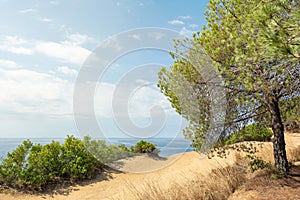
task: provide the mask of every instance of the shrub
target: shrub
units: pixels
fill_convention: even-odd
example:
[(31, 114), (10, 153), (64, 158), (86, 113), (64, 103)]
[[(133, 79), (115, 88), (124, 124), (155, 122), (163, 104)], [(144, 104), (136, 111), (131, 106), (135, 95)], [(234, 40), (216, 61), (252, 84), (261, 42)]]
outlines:
[(70, 181), (74, 181), (85, 178), (91, 178), (95, 171), (101, 168), (102, 164), (90, 153), (86, 149), (81, 141), (69, 135), (62, 146), (59, 142), (53, 142), (44, 146), (38, 144), (34, 145), (29, 140), (25, 141), (15, 149), (12, 153), (8, 153), (6, 158), (3, 159), (0, 165), (0, 183), (9, 187), (33, 190), (41, 190), (45, 189), (47, 185), (55, 183), (61, 180)]
[(246, 157), (250, 159), (249, 164), (248, 162), (249, 169), (250, 167), (251, 172), (254, 172), (260, 169), (270, 169), (272, 168), (272, 164), (269, 162), (267, 162), (260, 158), (254, 155), (247, 155)]
[(156, 147), (156, 145), (146, 141), (142, 140), (138, 142), (137, 142), (135, 146), (131, 146), (128, 148), (123, 144), (121, 144), (117, 146), (113, 144), (109, 145), (108, 146), (104, 140), (92, 140), (90, 136), (85, 136), (83, 140), (83, 143), (90, 153), (92, 154), (103, 163), (109, 163), (119, 159), (125, 158), (134, 155), (134, 153), (150, 153), (157, 154), (160, 152), (159, 151)]
[(151, 153), (158, 154), (160, 150), (155, 147), (158, 145), (142, 140), (138, 142), (137, 142), (135, 146), (131, 146), (130, 151), (136, 153)]
[(65, 141), (65, 143), (61, 146), (62, 152), (60, 157), (62, 164), (62, 177), (66, 178), (70, 178), (72, 180), (77, 180), (85, 178), (91, 178), (96, 169), (100, 166), (101, 166), (101, 163), (87, 150), (82, 141), (73, 137), (68, 137)]
[(7, 184), (8, 186), (12, 186), (24, 177), (23, 169), (27, 167), (26, 159), (33, 145), (29, 140), (26, 140), (20, 145), (11, 153), (8, 153), (6, 158), (3, 159), (1, 164), (0, 167), (0, 183), (3, 184)]
[(229, 138), (225, 140), (225, 144), (227, 145), (236, 143), (244, 141), (270, 141), (271, 138), (273, 134), (271, 130), (260, 124), (251, 124), (242, 129), (242, 130), (235, 132), (229, 136)]
[(105, 141), (99, 140), (93, 140), (89, 137), (85, 137), (83, 141), (79, 140), (72, 136), (68, 136), (63, 144), (54, 141), (51, 143), (43, 146), (39, 144), (34, 144), (30, 141), (26, 140), (13, 151), (7, 154), (7, 157), (3, 159), (0, 165), (0, 184), (6, 186), (19, 189), (36, 190), (42, 190), (46, 189), (48, 185), (57, 183), (61, 181), (75, 181), (93, 177), (96, 171), (97, 171), (103, 167), (103, 162), (111, 162), (118, 159), (134, 155), (134, 153), (157, 153), (159, 152), (154, 144), (142, 140), (134, 146), (130, 148), (132, 152), (124, 145), (106, 145)]
[(85, 136), (83, 140), (83, 143), (90, 153), (92, 154), (103, 163), (109, 163), (116, 160), (127, 157), (133, 155), (129, 150), (124, 144), (122, 145), (117, 146), (113, 144), (109, 145), (107, 145), (105, 141), (101, 140), (92, 140), (89, 136)]

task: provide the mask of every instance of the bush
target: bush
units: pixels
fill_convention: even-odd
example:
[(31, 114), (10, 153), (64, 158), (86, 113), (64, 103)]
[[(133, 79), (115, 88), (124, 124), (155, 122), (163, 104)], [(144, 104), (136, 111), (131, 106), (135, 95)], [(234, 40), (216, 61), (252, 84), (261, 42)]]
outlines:
[(85, 178), (91, 178), (93, 174), (100, 165), (101, 167), (101, 163), (87, 150), (82, 141), (73, 137), (68, 137), (65, 141), (61, 148), (62, 148), (62, 153), (60, 157), (62, 164), (63, 162), (62, 172), (62, 176), (65, 178), (69, 178), (72, 180), (77, 180)]
[(123, 144), (121, 144), (117, 146), (113, 144), (109, 145), (108, 146), (104, 140), (92, 140), (90, 136), (85, 136), (83, 140), (83, 143), (91, 154), (92, 154), (103, 163), (109, 163), (114, 161), (120, 159), (132, 156), (136, 153), (150, 153), (157, 154), (160, 152), (159, 151), (156, 147), (157, 145), (151, 143), (143, 140), (137, 142), (135, 146), (131, 146), (128, 148)]
[(63, 144), (54, 141), (51, 143), (43, 146), (39, 144), (34, 144), (30, 141), (26, 140), (13, 151), (7, 154), (7, 157), (3, 159), (0, 165), (0, 185), (8, 186), (12, 188), (32, 190), (42, 190), (46, 189), (48, 185), (58, 183), (61, 181), (71, 181), (71, 182), (88, 178), (92, 178), (95, 173), (103, 167), (103, 163), (107, 163), (122, 158), (134, 155), (134, 153), (158, 153), (159, 151), (154, 144), (142, 140), (129, 149), (124, 145), (106, 145), (105, 141), (99, 140), (93, 140), (89, 137), (85, 137), (82, 141), (71, 136), (68, 136)]
[(39, 144), (33, 145), (33, 143), (28, 140), (25, 141), (15, 149), (12, 153), (8, 153), (6, 158), (3, 159), (0, 165), (0, 183), (9, 187), (22, 189), (37, 190), (45, 190), (47, 185), (57, 183), (62, 180), (69, 181), (74, 181), (86, 178), (91, 178), (96, 171), (102, 167), (102, 164), (90, 153), (86, 149), (81, 141), (69, 135), (62, 146), (59, 142), (53, 142), (44, 146)]
[(252, 124), (247, 126), (240, 131), (235, 132), (229, 136), (229, 138), (225, 140), (225, 144), (227, 145), (236, 143), (244, 141), (270, 141), (273, 134), (271, 130), (260, 124)]
[(131, 146), (130, 151), (136, 153), (152, 153), (157, 154), (159, 153), (159, 149), (156, 148), (157, 145), (143, 140), (139, 141), (135, 146)]
[(83, 140), (83, 143), (90, 153), (92, 154), (103, 163), (109, 163), (113, 161), (133, 155), (129, 150), (124, 144), (117, 146), (113, 144), (109, 145), (106, 145), (106, 142), (102, 140), (90, 140), (92, 139), (88, 136), (85, 136)]
[(0, 183), (3, 184), (7, 184), (8, 186), (12, 186), (18, 182), (18, 181), (23, 179), (24, 175), (24, 169), (27, 166), (26, 159), (33, 145), (29, 140), (26, 140), (20, 145), (11, 153), (8, 153), (6, 158), (3, 159), (1, 164), (0, 167)]
[(247, 155), (246, 157), (250, 159), (249, 163), (248, 164), (249, 168), (250, 167), (251, 172), (254, 172), (260, 169), (262, 170), (265, 169), (269, 169), (269, 171), (272, 167), (272, 164), (269, 162), (264, 161), (263, 159), (258, 157), (254, 155)]

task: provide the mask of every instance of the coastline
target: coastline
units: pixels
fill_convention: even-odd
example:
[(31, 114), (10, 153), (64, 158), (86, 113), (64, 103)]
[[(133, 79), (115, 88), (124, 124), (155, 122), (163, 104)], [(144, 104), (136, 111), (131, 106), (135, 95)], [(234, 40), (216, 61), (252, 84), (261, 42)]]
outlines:
[[(147, 155), (139, 156), (122, 160), (123, 165), (119, 165), (119, 167), (106, 172), (108, 175), (107, 179), (101, 180), (100, 179), (84, 183), (78, 183), (77, 185), (69, 187), (59, 193), (50, 193), (30, 195), (28, 194), (0, 194), (0, 199), (12, 200), (16, 199), (29, 200), (53, 199), (57, 200), (82, 199), (134, 199), (133, 193), (142, 192), (147, 186), (155, 184), (157, 186), (163, 191), (175, 184), (182, 185), (188, 182), (194, 181), (196, 177), (195, 174), (200, 174), (204, 178), (214, 169), (231, 165), (235, 162), (236, 158), (234, 153), (229, 154), (226, 159), (216, 157), (209, 159), (195, 152), (187, 152), (170, 156), (164, 159), (155, 159)], [(300, 134), (287, 134), (286, 137), (287, 149), (296, 147), (300, 145)], [(262, 151), (259, 153), (267, 160), (272, 159), (270, 152), (272, 152), (272, 144), (269, 142), (265, 142)], [(124, 169), (131, 170), (131, 172), (123, 172)], [(160, 166), (160, 168), (153, 169), (158, 166)], [(143, 170), (143, 173), (137, 170)]]

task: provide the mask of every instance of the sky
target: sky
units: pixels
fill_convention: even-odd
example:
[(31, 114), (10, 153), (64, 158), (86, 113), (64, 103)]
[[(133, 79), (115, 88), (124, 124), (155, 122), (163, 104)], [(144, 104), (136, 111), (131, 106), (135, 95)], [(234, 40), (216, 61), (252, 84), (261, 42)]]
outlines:
[[(149, 49), (145, 48), (127, 53), (121, 49), (128, 49), (133, 41), (140, 41), (146, 38), (148, 27), (160, 28), (163, 32), (174, 31), (188, 37), (194, 32), (200, 30), (205, 21), (204, 14), (208, 0), (184, 1), (180, 0), (170, 1), (148, 0), (143, 1), (127, 0), (57, 0), (47, 1), (29, 0), (25, 1), (9, 0), (0, 0), (1, 11), (0, 18), (0, 138), (62, 138), (69, 134), (77, 136), (88, 135), (95, 137), (182, 137), (181, 129), (187, 124), (172, 108), (166, 97), (160, 93), (156, 85), (157, 79), (156, 74), (162, 66), (169, 66), (173, 63), (167, 49)], [(108, 45), (110, 49), (110, 54), (113, 50), (125, 53), (113, 60), (96, 82), (96, 86), (92, 93), (93, 112), (97, 121), (97, 129), (78, 129), (78, 123), (89, 125), (89, 118), (79, 121), (75, 119), (78, 113), (74, 112), (74, 89), (83, 70), (94, 52), (106, 54), (104, 50)], [(116, 40), (127, 34), (131, 38), (126, 45), (123, 41), (123, 46), (117, 45)], [(117, 121), (123, 115), (125, 111), (135, 128), (125, 128), (129, 123), (125, 120)], [(153, 40), (165, 41), (160, 34), (153, 34)], [(133, 88), (131, 83), (136, 82)]]

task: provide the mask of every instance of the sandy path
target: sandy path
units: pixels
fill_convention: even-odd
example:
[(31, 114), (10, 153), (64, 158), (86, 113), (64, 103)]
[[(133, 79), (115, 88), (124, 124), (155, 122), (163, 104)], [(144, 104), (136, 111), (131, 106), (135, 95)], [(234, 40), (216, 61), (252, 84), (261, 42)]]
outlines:
[[(122, 165), (118, 166), (120, 170), (128, 171), (125, 173), (111, 173), (111, 178), (108, 180), (101, 181), (81, 186), (72, 187), (72, 191), (66, 194), (44, 195), (16, 195), (0, 194), (0, 200), (11, 200), (15, 199), (30, 200), (55, 199), (59, 200), (84, 199), (132, 199), (132, 192), (143, 190), (144, 186), (148, 184), (157, 184), (162, 188), (170, 187), (174, 183), (183, 183), (187, 181), (191, 181), (195, 176), (195, 173), (207, 174), (211, 169), (233, 163), (235, 159), (235, 155), (232, 153), (225, 159), (217, 158), (209, 159), (206, 157), (201, 157), (198, 153), (190, 152), (171, 156), (165, 160), (159, 160), (146, 156), (140, 156), (126, 160), (122, 160)], [(287, 149), (296, 147), (300, 145), (300, 134), (287, 134), (286, 137)], [(272, 147), (271, 143), (266, 143), (262, 151), (265, 158), (272, 160)]]

